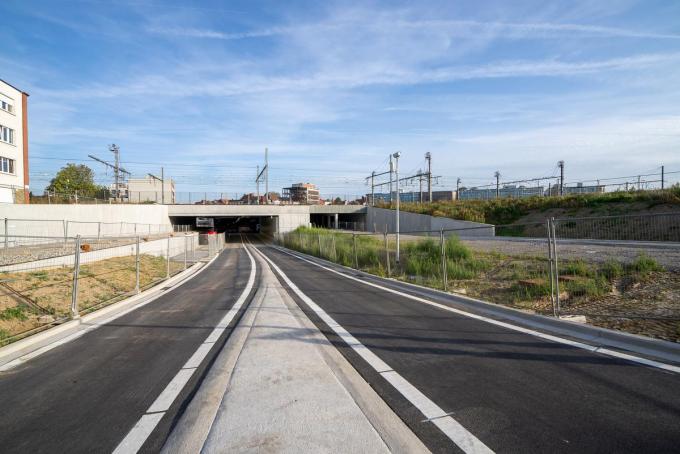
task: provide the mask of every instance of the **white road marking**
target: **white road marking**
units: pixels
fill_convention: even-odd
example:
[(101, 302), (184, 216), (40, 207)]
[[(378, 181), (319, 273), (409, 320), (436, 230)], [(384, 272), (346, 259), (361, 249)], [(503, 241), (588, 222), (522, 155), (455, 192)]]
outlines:
[(217, 326), (178, 372), (145, 413), (116, 448), (113, 454), (136, 454), (147, 439), (200, 365), (216, 341), (226, 329), (245, 302), (255, 283), (256, 269), (255, 261), (248, 248), (243, 245), (251, 264), (250, 274), (245, 288), (234, 305), (220, 321)]
[(165, 413), (158, 413), (154, 414), (149, 414), (142, 416), (132, 429), (117, 447), (114, 453), (136, 453), (141, 447), (148, 437), (153, 431), (162, 418)]
[(451, 312), (470, 318), (486, 322), (491, 324), (527, 334), (550, 341), (586, 350), (592, 352), (614, 357), (676, 373), (680, 373), (680, 367), (662, 362), (644, 358), (603, 347), (599, 347), (559, 337), (497, 320), (457, 309), (419, 297), (351, 276), (345, 274), (312, 261), (277, 247), (276, 249), (291, 256), (351, 280), (401, 296)]
[(282, 270), (265, 255), (255, 248), (256, 252), (268, 262), (278, 273), (290, 288), (332, 329), (355, 351), (372, 367), (382, 376), (401, 394), (429, 419), (435, 418), (432, 422), (459, 447), (466, 453), (493, 453), (493, 451), (455, 420), (448, 414), (383, 361), (344, 329), (295, 285)]

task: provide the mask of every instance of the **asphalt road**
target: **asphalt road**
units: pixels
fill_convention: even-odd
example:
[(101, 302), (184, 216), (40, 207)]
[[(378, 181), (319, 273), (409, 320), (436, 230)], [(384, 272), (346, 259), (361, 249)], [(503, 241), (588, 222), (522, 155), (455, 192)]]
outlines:
[[(498, 452), (677, 452), (680, 441), (680, 375), (545, 340), (450, 312), (347, 279), (269, 247), (261, 247), (261, 251), (283, 270), (295, 285), (352, 335), (489, 447)], [(456, 452), (455, 445), (419, 412), (328, 327), (294, 292), (289, 291), (305, 312), (381, 396), (434, 452)], [(389, 283), (407, 293), (413, 291), (407, 285)]]
[[(111, 453), (233, 305), (246, 286), (251, 267), (250, 261), (243, 248), (225, 250), (219, 258), (197, 276), (156, 300), (76, 339), (47, 352), (15, 368), (0, 374), (0, 451), (4, 453), (66, 452), (71, 453)], [(210, 363), (239, 319), (240, 314), (232, 322), (142, 447), (142, 452), (158, 452), (177, 417), (192, 395)]]

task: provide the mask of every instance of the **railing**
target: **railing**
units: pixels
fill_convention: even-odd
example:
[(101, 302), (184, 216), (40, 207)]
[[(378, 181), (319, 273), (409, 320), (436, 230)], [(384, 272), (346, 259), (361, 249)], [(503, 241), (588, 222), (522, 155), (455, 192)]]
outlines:
[[(470, 228), (433, 231), (400, 232), (399, 249), (395, 233), (347, 233), (330, 230), (305, 228), (275, 236), (275, 242), (282, 246), (367, 272), (436, 288), (543, 315), (568, 319), (674, 341), (680, 341), (680, 240), (680, 212), (639, 216), (552, 219), (522, 226), (522, 232), (533, 232), (533, 236), (477, 237), (470, 235)], [(515, 225), (495, 226), (495, 231), (518, 232)]]
[(0, 277), (0, 345), (11, 342), (49, 327), (80, 316), (140, 292), (184, 270), (191, 264), (218, 254), (224, 248), (224, 235), (212, 235), (208, 247), (200, 247), (198, 234), (164, 235), (151, 237), (138, 235), (121, 237), (71, 236), (64, 237), (0, 235)]

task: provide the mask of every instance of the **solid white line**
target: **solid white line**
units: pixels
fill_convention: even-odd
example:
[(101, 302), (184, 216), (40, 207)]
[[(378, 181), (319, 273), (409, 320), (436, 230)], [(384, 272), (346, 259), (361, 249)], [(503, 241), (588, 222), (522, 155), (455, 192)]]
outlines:
[(580, 342), (567, 339), (526, 328), (457, 309), (419, 297), (351, 276), (345, 274), (328, 267), (324, 266), (280, 248), (276, 247), (279, 251), (328, 271), (344, 277), (351, 280), (429, 305), (451, 312), (498, 326), (531, 335), (535, 337), (605, 355), (618, 358), (672, 372), (676, 373), (680, 373), (680, 367), (669, 364), (624, 353), (602, 347), (598, 347)]
[(455, 420), (447, 413), (394, 370), (344, 329), (297, 287), (279, 267), (264, 254), (255, 248), (256, 252), (267, 261), (272, 268), (276, 270), (289, 287), (353, 349), (360, 355), (400, 393), (420, 411), (427, 419), (436, 418), (433, 423), (462, 450), (467, 453), (493, 453), (493, 451)]
[(255, 260), (246, 246), (242, 243), (245, 251), (249, 258), (251, 266), (249, 277), (245, 288), (234, 305), (220, 321), (217, 326), (178, 372), (136, 424), (116, 448), (113, 454), (133, 454), (138, 451), (167, 411), (203, 361), (218, 338), (226, 329), (245, 302), (255, 283), (256, 269)]
[(148, 437), (153, 431), (162, 418), (165, 413), (159, 413), (155, 414), (150, 414), (142, 416), (132, 429), (112, 453), (115, 454), (121, 454), (134, 453), (138, 452), (141, 447)]
[(170, 382), (147, 410), (146, 413), (158, 413), (167, 411), (186, 384), (192, 376), (196, 369), (197, 368), (187, 369), (184, 368), (179, 370)]

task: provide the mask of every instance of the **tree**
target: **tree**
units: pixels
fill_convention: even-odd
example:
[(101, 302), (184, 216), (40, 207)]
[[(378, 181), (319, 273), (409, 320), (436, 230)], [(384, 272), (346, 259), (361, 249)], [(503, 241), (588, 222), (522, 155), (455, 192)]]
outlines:
[(77, 190), (78, 196), (89, 197), (95, 197), (99, 191), (106, 191), (106, 188), (95, 184), (94, 179), (94, 172), (87, 165), (77, 165), (69, 162), (66, 166), (59, 170), (46, 189), (47, 191), (66, 194), (75, 194)]
[(340, 205), (344, 204), (342, 199), (340, 197), (336, 197), (333, 202), (333, 204), (338, 205)]

